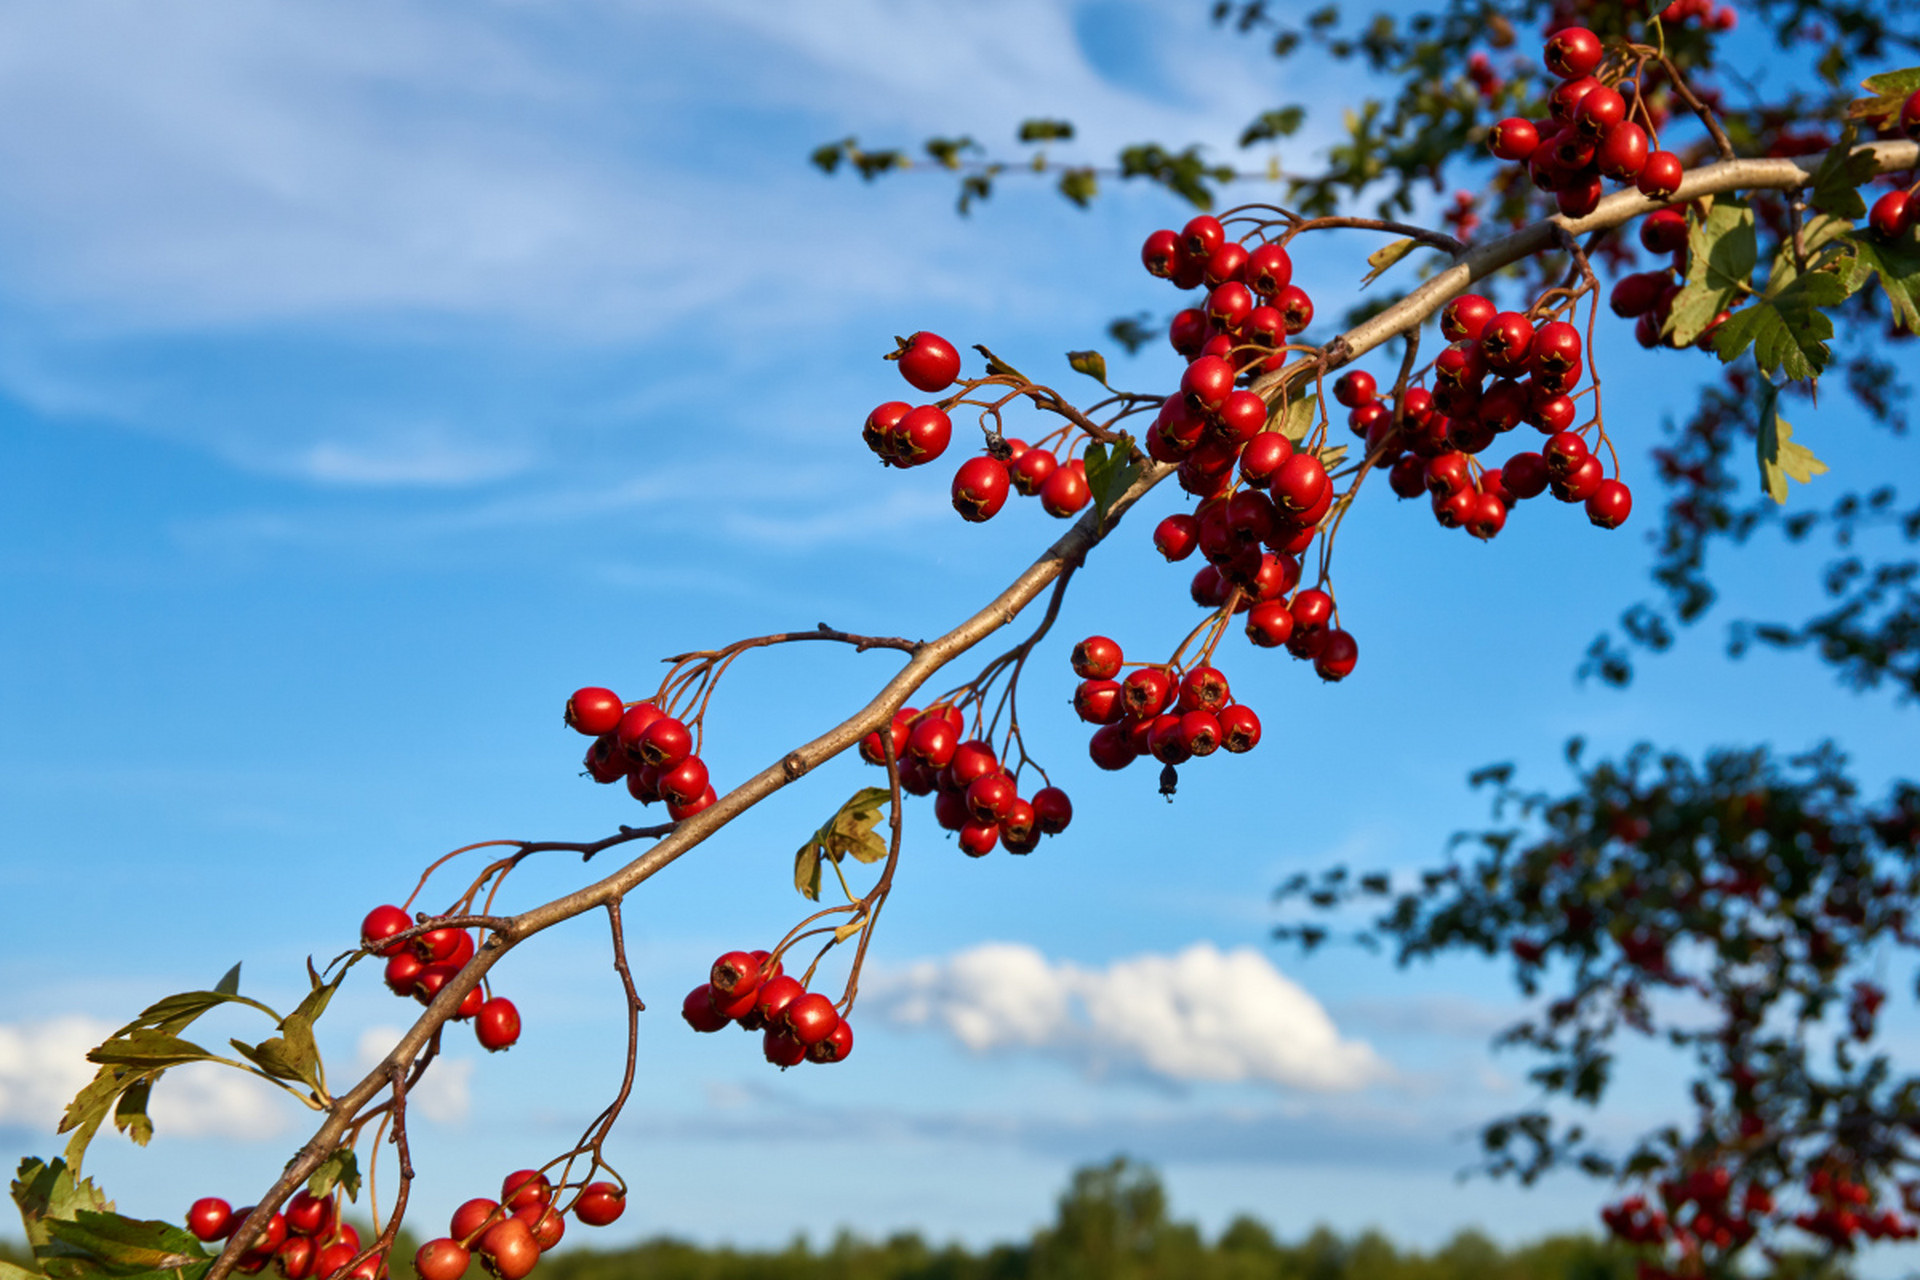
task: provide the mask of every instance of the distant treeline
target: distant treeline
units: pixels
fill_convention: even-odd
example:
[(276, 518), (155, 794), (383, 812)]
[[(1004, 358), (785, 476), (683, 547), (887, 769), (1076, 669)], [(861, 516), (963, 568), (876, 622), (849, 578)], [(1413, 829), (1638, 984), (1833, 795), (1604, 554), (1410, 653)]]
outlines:
[[(975, 1252), (953, 1245), (934, 1247), (912, 1232), (875, 1242), (844, 1233), (820, 1249), (802, 1241), (777, 1250), (712, 1249), (662, 1237), (614, 1252), (576, 1246), (580, 1231), (542, 1261), (532, 1280), (1635, 1280), (1636, 1253), (1611, 1241), (1584, 1235), (1555, 1236), (1504, 1250), (1477, 1232), (1463, 1231), (1435, 1252), (1402, 1251), (1376, 1231), (1345, 1238), (1323, 1227), (1296, 1242), (1283, 1242), (1258, 1220), (1240, 1216), (1211, 1242), (1192, 1224), (1169, 1220), (1164, 1187), (1150, 1168), (1119, 1158), (1105, 1165), (1080, 1169), (1060, 1199), (1054, 1222), (1023, 1244), (1001, 1244)], [(1787, 1258), (1767, 1274), (1786, 1280), (1841, 1280), (1845, 1273), (1802, 1258)], [(413, 1280), (411, 1231), (402, 1234), (392, 1280)], [(0, 1259), (32, 1265), (24, 1250), (0, 1239)], [(466, 1280), (486, 1280), (476, 1263)]]

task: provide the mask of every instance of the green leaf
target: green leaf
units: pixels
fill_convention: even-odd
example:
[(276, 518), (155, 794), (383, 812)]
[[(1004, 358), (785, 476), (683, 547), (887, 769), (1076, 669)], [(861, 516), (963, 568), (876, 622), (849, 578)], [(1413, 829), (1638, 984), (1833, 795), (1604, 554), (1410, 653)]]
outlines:
[(1865, 80), (1862, 86), (1875, 96), (1867, 99), (1857, 99), (1848, 104), (1847, 118), (1871, 123), (1877, 126), (1888, 124), (1900, 111), (1907, 97), (1920, 88), (1920, 67), (1880, 73)]
[(1063, 170), (1057, 184), (1057, 188), (1062, 196), (1080, 208), (1088, 208), (1099, 192), (1098, 175), (1095, 169), (1084, 167), (1076, 167)]
[(1371, 269), (1362, 279), (1359, 287), (1364, 289), (1401, 260), (1417, 246), (1418, 242), (1410, 237), (1391, 242), (1370, 254), (1367, 259)]
[(1783, 371), (1792, 379), (1803, 380), (1818, 377), (1831, 357), (1826, 343), (1833, 335), (1833, 324), (1822, 308), (1838, 305), (1848, 296), (1847, 282), (1831, 271), (1817, 271), (1795, 278), (1773, 300), (1757, 302), (1733, 314), (1713, 336), (1713, 346), (1725, 362), (1733, 360), (1751, 344), (1759, 367), (1770, 376)]
[(68, 1248), (95, 1259), (107, 1269), (141, 1271), (172, 1270), (209, 1258), (199, 1241), (189, 1233), (166, 1222), (126, 1218), (116, 1213), (78, 1210), (71, 1220), (55, 1219), (47, 1222), (52, 1237)]
[(343, 1146), (335, 1150), (316, 1168), (307, 1185), (308, 1193), (317, 1198), (327, 1196), (336, 1185), (344, 1188), (350, 1200), (357, 1200), (361, 1182), (356, 1155), (352, 1148)]
[(1256, 143), (1293, 135), (1304, 121), (1305, 109), (1296, 105), (1264, 112), (1248, 125), (1240, 137), (1239, 145), (1244, 148)]
[(46, 1280), (43, 1272), (29, 1270), (0, 1258), (0, 1280)]
[(1788, 478), (1804, 484), (1829, 470), (1806, 446), (1792, 442), (1792, 426), (1777, 414), (1777, 390), (1768, 382), (1761, 407), (1757, 451), (1763, 490), (1777, 503), (1784, 505), (1789, 494)]
[(226, 996), (238, 996), (242, 965), (237, 962), (218, 982), (213, 989), (214, 994)]
[(137, 1145), (145, 1146), (153, 1135), (153, 1126), (147, 1111), (152, 1084), (164, 1073), (155, 1073), (137, 1081), (122, 1092), (115, 1108), (114, 1123), (117, 1130), (125, 1133)]
[(48, 1163), (31, 1156), (21, 1161), (9, 1191), (21, 1214), (28, 1243), (37, 1250), (52, 1240), (46, 1224), (51, 1220), (70, 1219), (81, 1210), (100, 1212), (111, 1211), (114, 1206), (90, 1180), (75, 1180), (73, 1168), (60, 1158)]
[(1856, 252), (1850, 286), (1855, 289), (1860, 288), (1869, 273), (1877, 277), (1887, 296), (1896, 326), (1920, 334), (1920, 246), (1910, 236), (1888, 244), (1876, 235), (1853, 233), (1843, 238)]
[(1318, 395), (1308, 395), (1290, 400), (1283, 411), (1276, 405), (1271, 413), (1266, 429), (1280, 432), (1296, 443), (1302, 442), (1312, 430), (1318, 417)]
[(869, 787), (856, 792), (796, 853), (795, 887), (810, 900), (818, 900), (822, 859), (830, 859), (837, 863), (844, 857), (851, 856), (862, 863), (871, 863), (887, 857), (889, 843), (874, 831), (892, 798), (889, 788)]
[(1073, 140), (1076, 130), (1070, 121), (1036, 118), (1023, 121), (1018, 128), (1018, 141), (1026, 143)]
[(1134, 455), (1132, 436), (1122, 433), (1111, 450), (1097, 442), (1089, 446), (1084, 459), (1088, 483), (1096, 510), (1102, 518), (1139, 477), (1140, 467)]
[(1107, 384), (1108, 372), (1106, 363), (1101, 353), (1091, 350), (1084, 351), (1071, 351), (1066, 354), (1071, 368), (1080, 373), (1093, 378), (1103, 384)]
[(1719, 312), (1726, 310), (1734, 295), (1747, 290), (1758, 252), (1752, 210), (1740, 201), (1729, 199), (1716, 201), (1704, 222), (1691, 218), (1689, 278), (1676, 299), (1663, 333), (1681, 346), (1691, 344)]
[(176, 1036), (153, 1030), (138, 1030), (113, 1037), (87, 1054), (87, 1060), (103, 1065), (131, 1067), (143, 1072), (157, 1070), (217, 1058), (211, 1051)]
[(1890, 96), (1899, 95), (1902, 99), (1920, 89), (1920, 66), (1873, 75), (1863, 81), (1863, 87), (1876, 94)]
[(1854, 154), (1852, 149), (1858, 133), (1850, 122), (1844, 129), (1839, 143), (1827, 152), (1814, 174), (1811, 201), (1814, 208), (1841, 217), (1857, 219), (1865, 215), (1868, 207), (1857, 189), (1872, 178), (1878, 169), (1871, 153)]

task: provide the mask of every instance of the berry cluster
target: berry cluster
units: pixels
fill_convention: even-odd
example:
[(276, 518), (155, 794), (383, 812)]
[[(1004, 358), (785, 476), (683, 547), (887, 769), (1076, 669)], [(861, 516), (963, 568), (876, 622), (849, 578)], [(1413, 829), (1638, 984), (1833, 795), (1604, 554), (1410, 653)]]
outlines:
[(1862, 1236), (1870, 1240), (1908, 1240), (1920, 1238), (1920, 1226), (1891, 1210), (1872, 1211), (1872, 1193), (1867, 1186), (1822, 1167), (1808, 1177), (1807, 1192), (1816, 1207), (1793, 1217), (1794, 1225), (1827, 1241), (1842, 1250), (1851, 1251)]
[[(953, 507), (969, 522), (984, 522), (1000, 512), (1012, 491), (1038, 498), (1045, 512), (1057, 518), (1068, 518), (1083, 509), (1092, 498), (1083, 461), (1072, 458), (1064, 460), (1044, 442), (1030, 447), (1023, 439), (990, 437), (986, 452), (966, 459), (956, 471), (951, 490)], [(903, 468), (922, 465), (939, 457), (951, 441), (952, 423), (942, 404), (914, 405), (892, 400), (873, 409), (863, 427), (863, 439), (884, 464)], [(897, 361), (903, 377), (918, 389), (932, 394), (947, 390), (960, 375), (960, 356), (953, 346), (939, 335), (923, 331), (899, 341), (899, 349), (886, 358)]]
[(1737, 26), (1738, 14), (1732, 6), (1727, 4), (1715, 4), (1710, 0), (1672, 0), (1658, 15), (1661, 21), (1669, 25), (1681, 24), (1689, 20), (1697, 21), (1700, 26), (1719, 32), (1731, 31)]
[(611, 691), (597, 686), (578, 689), (566, 703), (566, 725), (594, 739), (585, 758), (585, 771), (598, 783), (609, 784), (624, 778), (631, 795), (645, 805), (664, 800), (670, 817), (676, 822), (692, 816), (712, 805), (717, 797), (689, 726), (649, 701), (626, 705)]
[[(1637, 85), (1630, 86), (1631, 100), (1621, 92), (1628, 67), (1623, 61), (1603, 66), (1605, 51), (1599, 36), (1584, 27), (1565, 27), (1553, 33), (1544, 44), (1545, 65), (1562, 81), (1549, 95), (1549, 119), (1537, 122), (1514, 116), (1497, 123), (1488, 136), (1489, 147), (1497, 158), (1524, 164), (1535, 187), (1554, 194), (1561, 213), (1582, 218), (1596, 208), (1604, 192), (1603, 178), (1632, 185), (1650, 199), (1665, 200), (1677, 191), (1685, 169), (1677, 155), (1657, 148), (1657, 137)], [(1628, 118), (1637, 111), (1647, 127)]]
[[(408, 939), (389, 941), (404, 932), (432, 923), (435, 918), (422, 913), (417, 919), (401, 907), (388, 904), (376, 907), (362, 920), (362, 946), (388, 959), (384, 974), (385, 983), (396, 996), (411, 997), (427, 1005), (475, 954), (476, 946), (471, 931), (448, 927), (429, 929)], [(522, 1023), (515, 1004), (503, 997), (490, 998), (484, 985), (477, 985), (463, 1000), (454, 1017), (459, 1020), (472, 1019), (478, 1043), (493, 1053), (506, 1049), (518, 1040)]]
[[(1454, 299), (1442, 312), (1442, 332), (1453, 342), (1434, 360), (1435, 389), (1410, 387), (1393, 408), (1380, 399), (1374, 376), (1353, 370), (1336, 381), (1335, 398), (1350, 409), (1349, 426), (1366, 440), (1370, 463), (1389, 468), (1389, 486), (1404, 499), (1429, 494), (1437, 522), (1486, 541), (1499, 533), (1513, 504), (1549, 491), (1560, 501), (1584, 504), (1591, 523), (1611, 530), (1625, 521), (1631, 510), (1631, 492), (1621, 480), (1607, 477), (1600, 458), (1573, 427), (1577, 412), (1573, 394), (1583, 375), (1583, 345), (1576, 327), (1562, 319), (1542, 320), (1517, 311), (1499, 312), (1487, 298), (1470, 294)], [(1498, 468), (1483, 468), (1476, 457), (1523, 421), (1549, 437), (1540, 451), (1517, 452)]]
[[(957, 833), (961, 849), (971, 857), (983, 857), (1002, 843), (1009, 853), (1026, 854), (1036, 848), (1042, 835), (1060, 834), (1072, 820), (1072, 803), (1066, 792), (1048, 784), (1027, 799), (1018, 795), (1017, 770), (1009, 771), (986, 739), (963, 737), (967, 730), (966, 714), (954, 703), (938, 703), (924, 710), (908, 707), (895, 714), (888, 729), (902, 789), (916, 796), (935, 795), (935, 819), (942, 828)], [(884, 766), (887, 744), (876, 730), (862, 741), (859, 754), (870, 763)]]
[(711, 968), (710, 981), (692, 990), (683, 1001), (682, 1016), (696, 1032), (713, 1033), (735, 1022), (747, 1031), (763, 1031), (763, 1053), (768, 1061), (784, 1069), (804, 1062), (833, 1063), (843, 1061), (852, 1053), (853, 1033), (833, 1001), (823, 994), (807, 991), (801, 981), (785, 974), (782, 963), (767, 951), (734, 951), (718, 957)]
[(1103, 770), (1120, 770), (1147, 755), (1170, 767), (1223, 750), (1235, 754), (1250, 751), (1260, 740), (1262, 724), (1252, 709), (1234, 701), (1225, 674), (1204, 662), (1183, 672), (1174, 665), (1138, 665), (1123, 679), (1115, 679), (1126, 665), (1120, 645), (1105, 636), (1090, 636), (1074, 647), (1072, 669), (1083, 678), (1074, 695), (1074, 707), (1083, 720), (1098, 726), (1089, 743), (1090, 758)]
[[(386, 1269), (383, 1256), (371, 1256), (349, 1271), (345, 1269), (362, 1250), (357, 1230), (340, 1220), (333, 1196), (317, 1197), (302, 1189), (289, 1200), (283, 1212), (274, 1214), (254, 1243), (238, 1260), (237, 1268), (245, 1274), (259, 1274), (270, 1262), (283, 1280), (384, 1280)], [(234, 1211), (226, 1200), (208, 1196), (192, 1203), (187, 1214), (187, 1227), (192, 1234), (206, 1243), (228, 1238), (253, 1211), (253, 1205)]]
[[(498, 1280), (521, 1280), (535, 1269), (541, 1255), (558, 1244), (565, 1232), (565, 1217), (555, 1205), (555, 1190), (543, 1173), (522, 1169), (506, 1176), (499, 1201), (480, 1197), (465, 1202), (452, 1214), (447, 1236), (428, 1241), (416, 1253), (413, 1266), (420, 1280), (461, 1280), (476, 1255), (485, 1271)], [(600, 1181), (585, 1184), (570, 1209), (579, 1222), (589, 1226), (606, 1226), (619, 1218), (625, 1209), (625, 1191), (614, 1183)]]

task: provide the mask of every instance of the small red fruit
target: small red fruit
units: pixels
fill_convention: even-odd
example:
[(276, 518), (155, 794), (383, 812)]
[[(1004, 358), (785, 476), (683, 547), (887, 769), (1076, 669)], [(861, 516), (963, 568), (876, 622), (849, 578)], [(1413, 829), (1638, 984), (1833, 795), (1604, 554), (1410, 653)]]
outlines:
[(996, 823), (976, 821), (964, 823), (959, 832), (959, 843), (962, 851), (971, 857), (981, 857), (991, 852), (998, 842), (998, 827)]
[(1669, 200), (1679, 189), (1685, 174), (1683, 163), (1673, 153), (1662, 150), (1653, 152), (1648, 156), (1636, 182), (1637, 189), (1651, 200)]
[(909, 383), (925, 393), (936, 393), (950, 387), (959, 374), (961, 365), (960, 354), (947, 340), (933, 333), (923, 331), (913, 334), (898, 355), (899, 370)]
[(1122, 684), (1128, 712), (1135, 720), (1146, 720), (1158, 715), (1170, 700), (1172, 689), (1171, 681), (1166, 671), (1156, 667), (1143, 667), (1132, 672)]
[(542, 1172), (534, 1170), (520, 1170), (509, 1174), (502, 1182), (502, 1203), (509, 1211), (517, 1211), (525, 1208), (549, 1205), (552, 1200), (552, 1185)]
[(726, 1026), (730, 1020), (717, 1006), (714, 999), (715, 993), (709, 984), (703, 984), (691, 991), (683, 1002), (682, 1017), (695, 1032), (708, 1033), (716, 1032)]
[(1041, 486), (1038, 492), (1043, 509), (1055, 518), (1067, 518), (1085, 508), (1091, 499), (1090, 487), (1080, 464), (1076, 463), (1054, 470)]
[(1586, 499), (1585, 506), (1591, 523), (1598, 527), (1609, 529), (1617, 528), (1626, 521), (1631, 511), (1632, 501), (1630, 490), (1625, 484), (1615, 479), (1608, 479), (1602, 481), (1592, 494)]
[(1230, 753), (1239, 754), (1249, 751), (1258, 744), (1261, 736), (1261, 725), (1257, 715), (1243, 704), (1235, 704), (1222, 710), (1219, 716), (1222, 731), (1221, 748)]
[(199, 1240), (208, 1241), (226, 1238), (238, 1223), (228, 1202), (218, 1197), (207, 1197), (195, 1201), (190, 1207), (187, 1217), (187, 1227)]
[(1040, 493), (1041, 487), (1059, 468), (1058, 458), (1050, 449), (1028, 448), (1010, 465), (1010, 480), (1014, 488), (1026, 496), (1034, 496)]
[(1180, 249), (1178, 237), (1172, 230), (1162, 229), (1151, 233), (1143, 245), (1141, 254), (1143, 265), (1150, 274), (1163, 279), (1169, 278), (1174, 274)]
[(1335, 629), (1328, 632), (1314, 660), (1315, 670), (1324, 681), (1336, 682), (1351, 674), (1357, 661), (1357, 645), (1352, 636), (1344, 630)]
[(1076, 713), (1083, 721), (1097, 725), (1113, 724), (1124, 716), (1126, 710), (1120, 684), (1110, 680), (1089, 680), (1083, 682), (1076, 688), (1073, 703)]
[(1522, 118), (1515, 117), (1502, 120), (1491, 129), (1488, 136), (1489, 148), (1497, 158), (1508, 161), (1523, 162), (1529, 159), (1538, 145), (1539, 139), (1537, 130), (1532, 122)]
[(1198, 522), (1192, 515), (1176, 514), (1167, 517), (1156, 527), (1153, 538), (1156, 549), (1170, 562), (1182, 560), (1192, 554), (1198, 539)]
[(303, 1187), (289, 1199), (283, 1213), (289, 1232), (295, 1235), (312, 1236), (324, 1233), (333, 1225), (334, 1207), (331, 1197), (316, 1197)]
[(1074, 646), (1070, 659), (1074, 673), (1086, 679), (1112, 679), (1120, 670), (1125, 659), (1118, 643), (1104, 636), (1094, 635), (1086, 638)]
[(853, 1034), (849, 1025), (843, 1018), (835, 1026), (832, 1032), (824, 1039), (807, 1047), (807, 1061), (828, 1064), (844, 1061), (850, 1054), (853, 1044)]
[(459, 1280), (468, 1270), (471, 1258), (470, 1251), (456, 1240), (443, 1238), (429, 1241), (415, 1255), (414, 1268), (420, 1280)]
[(1292, 265), (1287, 251), (1275, 243), (1256, 247), (1250, 254), (1242, 273), (1246, 283), (1258, 294), (1271, 300), (1292, 282)]
[(565, 723), (584, 735), (596, 737), (612, 731), (618, 723), (624, 710), (620, 700), (612, 691), (598, 687), (585, 687), (576, 691), (567, 702), (565, 713)]
[(556, 1209), (544, 1204), (523, 1208), (515, 1211), (513, 1217), (525, 1223), (542, 1253), (550, 1250), (560, 1242), (565, 1233), (565, 1220)]
[(536, 1267), (540, 1254), (540, 1248), (527, 1223), (519, 1218), (509, 1217), (490, 1228), (481, 1236), (478, 1247), (482, 1267), (497, 1280), (521, 1280)]
[(1038, 827), (1045, 834), (1052, 835), (1061, 833), (1069, 826), (1073, 813), (1071, 801), (1066, 792), (1056, 787), (1048, 786), (1035, 793), (1031, 801)]
[(507, 1216), (497, 1201), (484, 1198), (474, 1198), (463, 1203), (455, 1211), (450, 1219), (449, 1232), (450, 1237), (469, 1246), (489, 1227)]
[(587, 1184), (573, 1206), (574, 1215), (584, 1224), (597, 1227), (610, 1225), (622, 1215), (626, 1206), (626, 1195), (613, 1183), (601, 1181)]
[(947, 414), (936, 406), (923, 405), (911, 409), (898, 420), (891, 433), (893, 459), (902, 466), (909, 467), (923, 465), (937, 459), (948, 447), (952, 434), (952, 423)]
[(1876, 200), (1869, 213), (1869, 223), (1874, 230), (1887, 239), (1899, 238), (1914, 221), (1910, 215), (1913, 211), (1911, 199), (1906, 191), (1891, 191), (1882, 195)]
[(1442, 333), (1450, 342), (1477, 341), (1488, 324), (1496, 315), (1496, 308), (1491, 301), (1479, 295), (1467, 294), (1454, 299), (1442, 310)]
[(1298, 286), (1289, 284), (1274, 296), (1274, 305), (1284, 319), (1286, 331), (1289, 335), (1298, 335), (1310, 325), (1314, 316), (1314, 305), (1309, 295)]
[(1374, 403), (1377, 399), (1377, 382), (1372, 374), (1361, 370), (1353, 370), (1341, 376), (1335, 383), (1334, 392), (1335, 399), (1342, 405), (1351, 409)]
[(791, 1002), (806, 994), (804, 987), (796, 979), (784, 975), (762, 984), (753, 1010), (754, 1018), (750, 1024), (750, 1029), (757, 1027), (776, 1027), (780, 1025), (786, 1008)]
[(826, 995), (811, 991), (789, 1003), (783, 1014), (784, 1025), (803, 1046), (810, 1046), (826, 1038), (840, 1021), (840, 1016), (833, 1003)]
[(515, 1005), (503, 996), (486, 1000), (474, 1020), (477, 1038), (480, 1044), (490, 1052), (503, 1051), (515, 1043), (520, 1036), (521, 1020)]
[(382, 956), (396, 956), (406, 949), (406, 943), (387, 943), (386, 940), (401, 932), (413, 927), (414, 921), (402, 908), (391, 905), (381, 905), (370, 911), (363, 920), (361, 933), (362, 945)]
[(985, 455), (969, 458), (957, 471), (951, 488), (952, 502), (957, 512), (969, 522), (982, 522), (991, 518), (1004, 506), (1011, 485), (1006, 465), (994, 458)]
[(1224, 229), (1218, 220), (1208, 215), (1199, 215), (1189, 221), (1183, 229), (1179, 238), (1180, 247), (1191, 261), (1204, 263), (1227, 241)]
[(1554, 33), (1547, 41), (1544, 50), (1544, 61), (1551, 72), (1562, 79), (1571, 80), (1589, 75), (1599, 64), (1604, 52), (1600, 39), (1593, 31), (1580, 27), (1566, 27)]

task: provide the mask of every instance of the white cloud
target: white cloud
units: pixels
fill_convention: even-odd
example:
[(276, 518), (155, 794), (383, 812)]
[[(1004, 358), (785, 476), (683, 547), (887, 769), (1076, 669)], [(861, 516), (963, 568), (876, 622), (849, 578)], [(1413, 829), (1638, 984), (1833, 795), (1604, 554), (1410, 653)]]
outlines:
[[(68, 1016), (38, 1023), (0, 1024), (0, 1125), (52, 1134), (68, 1102), (93, 1076), (97, 1068), (85, 1059), (86, 1052), (108, 1038), (116, 1025), (82, 1016)], [(229, 1068), (211, 1064), (192, 1064), (168, 1071), (153, 1092), (149, 1110), (158, 1136), (215, 1136), (253, 1140), (271, 1139), (284, 1128), (289, 1102), (283, 1104), (273, 1087)]]
[(876, 984), (872, 998), (890, 1022), (941, 1029), (976, 1054), (1018, 1047), (1059, 1054), (1091, 1072), (1137, 1071), (1172, 1082), (1250, 1082), (1311, 1091), (1349, 1091), (1389, 1078), (1389, 1069), (1366, 1043), (1343, 1038), (1321, 1004), (1250, 947), (1226, 952), (1203, 942), (1173, 955), (1144, 954), (1094, 969), (1053, 961), (1028, 945), (990, 942), (942, 960), (921, 962)]
[[(471, 1112), (471, 1084), (475, 1063), (470, 1059), (447, 1058), (443, 1053), (429, 1067), (417, 1086), (407, 1093), (409, 1114), (418, 1114), (435, 1123), (449, 1126), (463, 1123)], [(376, 1025), (363, 1030), (357, 1042), (357, 1060), (361, 1071), (368, 1071), (380, 1063), (404, 1033), (400, 1028)]]

